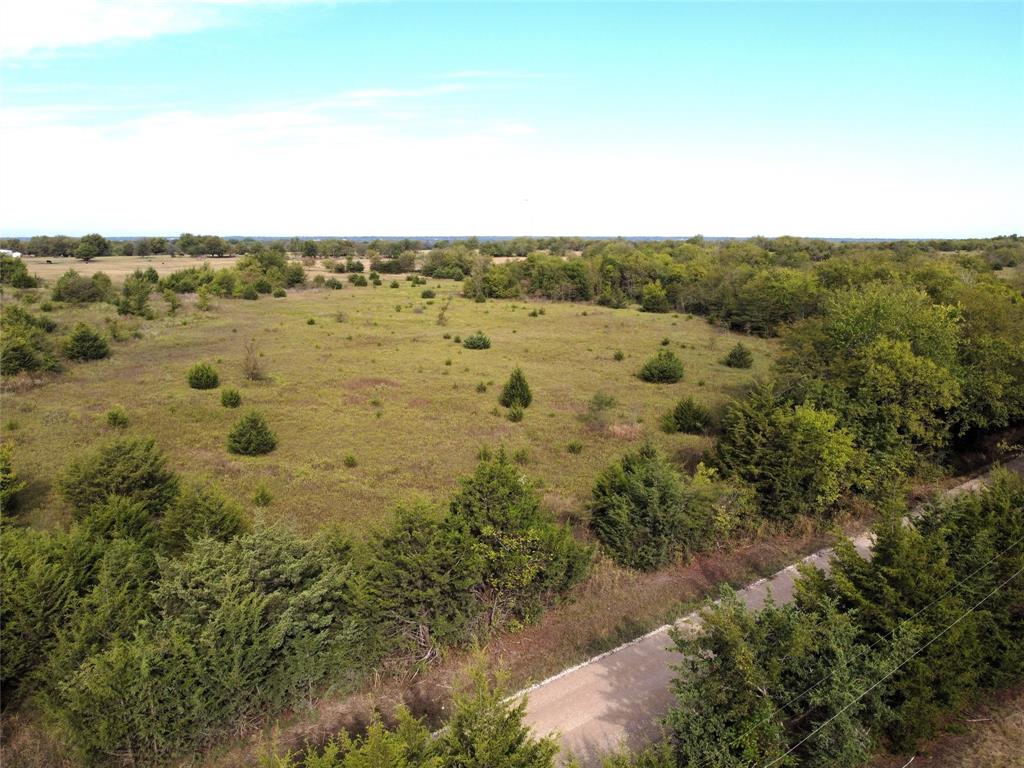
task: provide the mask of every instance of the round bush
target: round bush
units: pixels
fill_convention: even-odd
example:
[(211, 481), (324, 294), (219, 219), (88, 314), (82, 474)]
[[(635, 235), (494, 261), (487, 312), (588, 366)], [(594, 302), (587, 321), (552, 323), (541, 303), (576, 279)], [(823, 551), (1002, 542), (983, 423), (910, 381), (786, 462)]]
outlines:
[(490, 348), (491, 344), (489, 337), (479, 330), (477, 332), (466, 337), (463, 341), (464, 348), (477, 350)]
[(641, 379), (647, 382), (658, 383), (676, 383), (683, 377), (684, 369), (682, 361), (669, 349), (663, 348), (653, 357), (648, 359), (638, 374)]
[(221, 393), (221, 405), (227, 408), (236, 408), (240, 406), (241, 402), (241, 396), (237, 389), (231, 388), (224, 388)]
[(516, 423), (522, 421), (524, 414), (523, 408), (518, 404), (513, 404), (508, 410), (507, 417), (510, 422)]
[(188, 376), (188, 383), (191, 388), (202, 390), (216, 388), (219, 384), (219, 377), (217, 371), (208, 363), (202, 362), (194, 365), (189, 369)]
[(231, 431), (228, 438), (228, 451), (234, 454), (245, 455), (261, 455), (271, 452), (277, 445), (276, 435), (271, 431), (262, 414), (254, 410), (246, 414), (239, 420)]
[(81, 361), (102, 359), (109, 355), (109, 346), (105, 339), (83, 323), (79, 323), (64, 343), (63, 353), (68, 359)]
[(284, 288), (276, 288), (272, 294), (273, 298), (281, 298), (286, 297), (287, 293)]
[(710, 410), (705, 406), (694, 401), (692, 397), (688, 397), (679, 401), (672, 411), (665, 415), (662, 425), (665, 431), (670, 433), (679, 432), (690, 434), (702, 434), (707, 431), (710, 426)]
[(430, 289), (426, 289), (421, 292), (421, 299), (432, 299), (436, 297), (436, 292)]
[(728, 367), (742, 369), (746, 369), (751, 367), (753, 362), (753, 356), (749, 349), (741, 343), (737, 343), (729, 352), (721, 362)]

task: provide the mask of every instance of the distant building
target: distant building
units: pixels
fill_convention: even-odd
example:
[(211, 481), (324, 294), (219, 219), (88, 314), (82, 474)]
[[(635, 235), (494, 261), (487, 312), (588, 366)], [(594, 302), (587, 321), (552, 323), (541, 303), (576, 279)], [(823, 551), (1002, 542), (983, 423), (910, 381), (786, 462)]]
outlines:
[(7, 249), (0, 249), (0, 255), (9, 256), (15, 258), (21, 258), (22, 254), (19, 252)]

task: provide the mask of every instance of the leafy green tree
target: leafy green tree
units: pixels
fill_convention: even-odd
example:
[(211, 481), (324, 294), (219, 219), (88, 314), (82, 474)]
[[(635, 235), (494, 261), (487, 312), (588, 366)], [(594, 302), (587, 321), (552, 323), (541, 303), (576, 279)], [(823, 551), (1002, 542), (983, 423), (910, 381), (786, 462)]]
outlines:
[(235, 424), (228, 437), (228, 452), (235, 454), (252, 456), (265, 454), (271, 452), (277, 446), (277, 437), (269, 427), (263, 415), (259, 411), (252, 410), (247, 413)]
[(28, 269), (25, 263), (22, 259), (6, 255), (0, 255), (0, 284), (9, 285), (15, 288), (32, 288), (37, 287), (38, 281), (28, 273)]
[(74, 257), (84, 262), (90, 261), (94, 259), (108, 256), (111, 252), (111, 245), (109, 241), (101, 235), (96, 233), (84, 235), (80, 240), (74, 250)]
[(593, 491), (590, 528), (619, 564), (650, 571), (666, 564), (679, 555), (691, 553), (707, 542), (712, 526), (709, 510), (691, 505), (678, 474), (669, 464), (666, 458), (649, 443), (638, 450), (626, 453), (619, 462), (606, 469), (599, 477)]
[(482, 669), (473, 676), (467, 689), (456, 692), (453, 703), (454, 711), (439, 739), (438, 750), (445, 768), (553, 768), (559, 745), (553, 737), (535, 738), (524, 721), (527, 701), (523, 698), (512, 704), (507, 702), (505, 691), (489, 684)]
[(215, 487), (207, 485), (193, 484), (186, 486), (172, 504), (166, 510), (160, 523), (159, 537), (162, 550), (175, 556), (187, 550), (193, 541), (203, 538), (212, 538), (219, 541), (227, 541), (248, 531), (249, 526), (240, 508)]
[(481, 461), (472, 475), (462, 480), (460, 490), (452, 500), (446, 524), (453, 530), (471, 539), (484, 564), (478, 593), (489, 608), (489, 624), (500, 625), (508, 618), (529, 618), (536, 614), (544, 599), (561, 595), (586, 574), (591, 551), (576, 542), (569, 530), (554, 523), (541, 507), (539, 493), (522, 475), (502, 448), (493, 459)]
[(368, 577), (369, 591), (386, 626), (385, 632), (391, 642), (411, 650), (420, 658), (432, 659), (440, 647), (463, 639), (469, 626), (475, 621), (483, 607), (473, 595), (473, 590), (483, 579), (484, 555), (465, 532), (438, 519), (423, 507), (399, 508), (394, 523), (372, 541)]
[(797, 515), (822, 516), (850, 484), (848, 469), (855, 456), (853, 437), (838, 425), (835, 414), (806, 405), (795, 406), (777, 397), (771, 386), (756, 389), (744, 400), (733, 402), (727, 409), (722, 422), (722, 434), (715, 451), (715, 462), (724, 471), (753, 485), (760, 497), (762, 510), (769, 517), (787, 519)]
[(746, 369), (751, 367), (753, 363), (753, 355), (746, 346), (740, 342), (733, 346), (722, 361), (723, 364), (732, 368)]
[(109, 346), (106, 340), (84, 323), (78, 323), (63, 345), (64, 356), (72, 360), (82, 361), (103, 359), (109, 355)]
[(174, 500), (178, 493), (178, 477), (167, 465), (166, 457), (156, 448), (154, 439), (120, 438), (104, 445), (72, 461), (65, 470), (58, 483), (65, 501), (69, 504), (76, 519), (84, 517), (94, 505), (103, 503), (111, 496), (122, 496), (141, 503), (154, 515), (162, 513)]
[(151, 313), (148, 305), (148, 301), (153, 289), (154, 284), (143, 271), (137, 270), (127, 277), (122, 287), (121, 295), (117, 301), (118, 311), (122, 314), (149, 317)]
[(638, 375), (643, 381), (654, 383), (676, 383), (684, 376), (684, 367), (682, 362), (673, 351), (663, 348), (658, 351), (654, 357), (650, 358), (645, 362)]
[(0, 515), (7, 516), (14, 505), (16, 495), (25, 487), (26, 483), (20, 479), (13, 465), (13, 445), (4, 442), (0, 447)]
[(661, 313), (665, 313), (670, 310), (670, 306), (667, 294), (660, 280), (645, 284), (642, 291), (641, 304), (645, 312)]
[(532, 394), (524, 374), (518, 366), (513, 371), (508, 380), (504, 386), (499, 399), (501, 405), (509, 408), (517, 405), (524, 409), (532, 403)]
[(70, 303), (87, 303), (105, 301), (111, 296), (112, 288), (109, 277), (99, 271), (90, 278), (85, 277), (73, 270), (68, 270), (56, 282), (51, 296), (54, 301), (62, 301)]
[(703, 434), (711, 428), (711, 413), (707, 407), (697, 402), (691, 396), (678, 401), (675, 407), (662, 418), (662, 426), (665, 432), (671, 433), (680, 432), (688, 434)]

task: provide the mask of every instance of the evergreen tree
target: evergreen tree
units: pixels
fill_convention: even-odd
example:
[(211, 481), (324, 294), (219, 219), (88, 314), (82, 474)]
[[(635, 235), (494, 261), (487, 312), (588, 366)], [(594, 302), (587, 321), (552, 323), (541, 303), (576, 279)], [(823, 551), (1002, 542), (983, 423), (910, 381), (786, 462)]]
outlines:
[(513, 370), (501, 393), (499, 401), (502, 406), (509, 408), (515, 405), (525, 408), (531, 404), (532, 400), (532, 394), (524, 374), (521, 369), (518, 367)]
[(231, 431), (228, 438), (228, 451), (234, 454), (245, 455), (261, 455), (271, 452), (277, 445), (276, 435), (271, 431), (264, 417), (260, 412), (253, 410), (244, 415), (236, 424)]

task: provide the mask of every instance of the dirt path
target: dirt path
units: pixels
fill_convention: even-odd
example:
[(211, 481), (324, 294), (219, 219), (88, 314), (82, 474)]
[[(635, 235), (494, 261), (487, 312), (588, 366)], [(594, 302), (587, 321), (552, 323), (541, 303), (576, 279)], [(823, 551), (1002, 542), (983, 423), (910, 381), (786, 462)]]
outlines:
[[(673, 649), (669, 633), (670, 625), (665, 625), (633, 641), (566, 670), (521, 692), (529, 696), (526, 720), (537, 735), (559, 734), (564, 756), (574, 755), (585, 768), (599, 764), (601, 755), (623, 744), (634, 747), (643, 745), (658, 734), (658, 718), (666, 712), (671, 702), (670, 684), (681, 658)], [(750, 608), (761, 608), (769, 592), (780, 604), (791, 600), (798, 566), (794, 563), (770, 577), (755, 582), (737, 593), (741, 601)], [(801, 560), (827, 571), (833, 550), (827, 547)], [(946, 492), (951, 495), (978, 489), (985, 482), (982, 476), (966, 482)], [(865, 556), (870, 553), (873, 541), (869, 533), (853, 537), (854, 546)], [(696, 611), (676, 621), (676, 627), (694, 629), (700, 625), (700, 614)], [(1024, 476), (1024, 456), (1005, 465)]]

